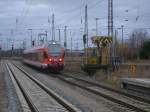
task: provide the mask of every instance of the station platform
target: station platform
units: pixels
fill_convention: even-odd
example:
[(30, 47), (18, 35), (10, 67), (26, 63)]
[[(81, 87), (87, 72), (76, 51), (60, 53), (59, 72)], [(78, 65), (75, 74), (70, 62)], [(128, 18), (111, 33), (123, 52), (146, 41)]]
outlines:
[(150, 79), (146, 78), (124, 78), (122, 79), (121, 80), (121, 86), (122, 88), (131, 90), (145, 94), (150, 95)]

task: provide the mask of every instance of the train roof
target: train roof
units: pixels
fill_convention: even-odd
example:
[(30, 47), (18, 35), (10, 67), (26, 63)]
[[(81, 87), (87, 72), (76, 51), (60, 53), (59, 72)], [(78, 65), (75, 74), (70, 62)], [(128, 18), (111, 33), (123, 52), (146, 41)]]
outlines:
[(27, 53), (35, 51), (35, 50), (47, 48), (49, 45), (60, 45), (61, 47), (61, 44), (56, 41), (48, 41), (48, 42), (41, 45), (30, 48), (23, 51), (23, 53)]

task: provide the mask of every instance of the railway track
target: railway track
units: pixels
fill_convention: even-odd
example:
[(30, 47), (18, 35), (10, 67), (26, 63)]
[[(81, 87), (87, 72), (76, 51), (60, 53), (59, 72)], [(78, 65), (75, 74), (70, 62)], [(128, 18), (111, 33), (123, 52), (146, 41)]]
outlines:
[(64, 76), (57, 76), (60, 80), (65, 81), (65, 82), (78, 87), (86, 90), (95, 94), (103, 97), (111, 101), (119, 104), (135, 111), (140, 112), (150, 112), (150, 101), (145, 99), (141, 98), (140, 97), (125, 93), (121, 91), (118, 91), (118, 90), (103, 86), (99, 84), (92, 82), (82, 79), (71, 76), (65, 75), (67, 74), (61, 74)]
[(101, 87), (97, 87), (98, 85), (90, 83), (87, 81), (80, 80), (77, 78), (69, 76), (65, 74), (57, 75), (55, 73), (55, 77), (69, 84), (70, 85), (72, 85), (78, 87), (87, 91), (95, 94), (96, 95), (106, 98), (108, 100), (121, 105), (122, 106), (134, 111), (141, 112), (150, 112), (150, 106), (147, 102), (141, 101), (142, 99), (138, 98), (140, 99), (133, 98), (135, 97), (131, 98), (132, 97), (119, 93), (114, 92), (116, 91), (109, 89), (111, 90), (107, 90), (107, 88)]
[(11, 63), (7, 62), (6, 66), (8, 71), (11, 76), (15, 80), (29, 107), (31, 112), (81, 112), (81, 110), (80, 110), (70, 103), (61, 97), (56, 93), (52, 90), (47, 87), (42, 83), (33, 77), (28, 73), (24, 70), (16, 65), (15, 65)]
[(96, 82), (87, 80), (82, 78), (74, 77), (75, 76), (72, 76), (76, 74), (70, 75), (63, 73), (62, 75), (66, 77), (69, 77), (79, 81), (82, 81), (86, 83), (91, 84), (91, 85), (100, 87), (107, 90), (115, 92), (119, 94), (121, 94), (134, 99), (137, 100), (142, 101), (140, 102), (144, 102), (150, 104), (150, 99), (146, 99), (145, 97), (138, 96), (125, 91), (118, 89), (109, 87), (103, 84), (97, 83)]

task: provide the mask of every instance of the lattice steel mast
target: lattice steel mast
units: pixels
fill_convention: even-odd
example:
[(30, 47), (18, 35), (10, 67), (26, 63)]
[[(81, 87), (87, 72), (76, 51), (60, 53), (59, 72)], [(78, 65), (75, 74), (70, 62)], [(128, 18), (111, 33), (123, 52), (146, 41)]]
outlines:
[(108, 36), (112, 36), (113, 38), (113, 0), (108, 0)]

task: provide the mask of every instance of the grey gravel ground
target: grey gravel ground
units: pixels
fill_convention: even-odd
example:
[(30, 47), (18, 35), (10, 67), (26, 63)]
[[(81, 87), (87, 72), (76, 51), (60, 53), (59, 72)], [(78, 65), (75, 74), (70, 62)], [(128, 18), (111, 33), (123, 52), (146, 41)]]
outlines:
[(131, 98), (117, 93), (115, 92), (113, 92), (109, 90), (104, 89), (100, 87), (94, 86), (88, 83), (86, 83), (82, 81), (75, 80), (72, 78), (65, 78), (67, 81), (68, 79), (72, 81), (70, 82), (75, 82), (73, 83), (84, 85), (86, 87), (99, 92), (107, 95), (112, 97), (113, 98), (119, 99), (119, 100), (127, 103), (131, 105), (133, 105), (140, 108), (145, 110), (149, 112), (150, 110), (150, 104), (145, 103)]
[(5, 94), (7, 95), (7, 101), (8, 103), (7, 108), (7, 112), (23, 112), (23, 111), (20, 104), (18, 97), (15, 90), (14, 86), (10, 77), (7, 70), (6, 71), (6, 67), (4, 68), (5, 72), (5, 78), (6, 84), (5, 88), (6, 92)]
[(0, 112), (7, 112), (8, 111), (7, 107), (8, 103), (7, 100), (6, 91), (5, 87), (6, 85), (4, 77), (5, 73), (4, 75), (4, 69), (2, 61), (0, 61)]
[[(46, 74), (48, 75), (41, 73), (37, 73), (39, 72), (35, 70), (28, 67), (24, 67), (25, 69), (26, 70), (32, 74), (35, 77), (50, 88), (51, 88), (59, 94), (65, 98), (69, 101), (74, 104), (79, 108), (83, 110), (85, 112), (116, 112), (133, 112), (130, 110), (125, 108), (120, 106), (120, 105), (114, 103), (103, 98), (92, 94), (79, 88), (72, 86), (69, 85), (61, 81), (54, 77), (50, 77), (51, 74)], [(21, 66), (23, 64), (17, 63), (18, 64)]]
[(132, 95), (138, 96), (144, 99), (150, 100), (150, 99), (149, 95), (145, 94), (141, 92), (138, 92), (126, 89), (121, 88), (120, 85), (122, 83), (118, 83), (118, 85), (116, 86), (113, 85), (112, 87), (112, 85), (105, 82), (104, 84), (104, 82), (97, 79), (95, 78), (97, 77), (92, 76), (92, 77), (87, 75), (83, 73), (78, 73), (80, 72), (76, 73), (78, 72), (74, 73), (76, 72), (73, 73), (69, 72), (71, 73), (67, 72), (65, 73), (63, 73), (69, 76), (75, 77), (87, 80), (88, 81), (96, 83), (101, 85), (104, 86), (111, 88), (113, 88), (124, 92), (128, 94), (128, 93)]
[(12, 70), (15, 74), (15, 75), (17, 78), (19, 82), (26, 92), (34, 104), (34, 105), (38, 110), (40, 112), (69, 112), (61, 105), (49, 95), (35, 83), (20, 71), (15, 67), (13, 65), (9, 64), (12, 69)]

